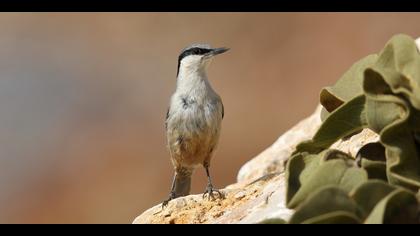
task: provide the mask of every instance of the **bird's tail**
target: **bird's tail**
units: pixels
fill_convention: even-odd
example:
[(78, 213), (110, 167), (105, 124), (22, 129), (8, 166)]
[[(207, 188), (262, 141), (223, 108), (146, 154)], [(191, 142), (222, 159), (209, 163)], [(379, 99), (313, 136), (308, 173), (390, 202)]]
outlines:
[(175, 197), (179, 197), (189, 195), (191, 186), (191, 174), (177, 174), (177, 176), (175, 178), (175, 186), (174, 190), (175, 194)]

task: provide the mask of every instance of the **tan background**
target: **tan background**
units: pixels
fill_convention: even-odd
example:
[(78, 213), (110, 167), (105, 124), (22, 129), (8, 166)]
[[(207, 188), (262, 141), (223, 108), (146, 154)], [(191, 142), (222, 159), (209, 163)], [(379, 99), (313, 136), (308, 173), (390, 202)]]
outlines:
[[(164, 120), (170, 95), (174, 91), (177, 57), (180, 50), (192, 42), (207, 42), (213, 45), (230, 47), (231, 51), (215, 59), (210, 67), (209, 76), (213, 86), (222, 97), (225, 105), (225, 115), (220, 143), (212, 164), (215, 186), (222, 187), (233, 182), (241, 165), (266, 148), (283, 132), (314, 110), (322, 87), (333, 83), (357, 59), (381, 49), (388, 39), (395, 33), (405, 33), (414, 37), (420, 35), (420, 14), (318, 13), (208, 13), (133, 13), (125, 14), (103, 13), (71, 13), (39, 14), (0, 13), (0, 223), (130, 223), (136, 215), (166, 198), (169, 190), (172, 172), (165, 141)], [(193, 193), (200, 193), (205, 189), (206, 179), (202, 169), (193, 176)]]

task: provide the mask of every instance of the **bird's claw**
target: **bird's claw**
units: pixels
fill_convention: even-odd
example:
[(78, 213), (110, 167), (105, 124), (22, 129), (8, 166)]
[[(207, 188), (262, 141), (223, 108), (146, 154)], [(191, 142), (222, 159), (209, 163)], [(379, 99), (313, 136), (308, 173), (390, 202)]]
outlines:
[(163, 200), (162, 206), (162, 210), (166, 207), (167, 207), (168, 204), (170, 200), (168, 199), (164, 201)]
[(175, 198), (175, 193), (171, 192), (167, 200), (163, 201), (162, 204), (162, 210), (166, 207), (168, 206), (169, 202)]
[(203, 200), (205, 197), (207, 193), (208, 195), (208, 199), (211, 200), (215, 200), (214, 192), (216, 192), (219, 196), (219, 198), (223, 199), (224, 197), (223, 193), (219, 190), (218, 189), (214, 189), (212, 185), (208, 185), (204, 193), (203, 194)]

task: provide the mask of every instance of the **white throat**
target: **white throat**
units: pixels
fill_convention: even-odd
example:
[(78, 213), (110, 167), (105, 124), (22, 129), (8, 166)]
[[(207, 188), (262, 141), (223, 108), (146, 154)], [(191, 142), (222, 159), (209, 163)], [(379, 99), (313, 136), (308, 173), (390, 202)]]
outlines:
[(206, 70), (210, 60), (202, 61), (201, 62), (201, 58), (196, 57), (192, 57), (181, 62), (177, 79), (177, 89), (186, 90), (202, 89), (207, 88), (211, 88), (210, 84), (208, 80)]

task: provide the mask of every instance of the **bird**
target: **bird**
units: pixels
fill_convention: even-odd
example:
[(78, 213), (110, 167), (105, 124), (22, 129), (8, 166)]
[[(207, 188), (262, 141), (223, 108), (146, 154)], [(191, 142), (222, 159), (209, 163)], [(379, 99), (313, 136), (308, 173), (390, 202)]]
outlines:
[(217, 146), (220, 135), (222, 121), (224, 117), (224, 108), (221, 97), (217, 94), (210, 84), (206, 71), (214, 56), (227, 52), (229, 48), (223, 47), (217, 48), (213, 48), (208, 44), (199, 43), (190, 45), (182, 50), (178, 57), (178, 61), (176, 89), (170, 99), (170, 103), (167, 113), (165, 123), (167, 143), (169, 149), (171, 162), (174, 168), (174, 173), (169, 198), (162, 203), (162, 209), (172, 200), (179, 197), (189, 195), (191, 186), (191, 177), (193, 173), (198, 167), (202, 166), (206, 171), (208, 183), (203, 194), (203, 199), (208, 193), (208, 197), (214, 199), (216, 192), (220, 198), (224, 196), (219, 190), (214, 188), (210, 173), (210, 161)]

